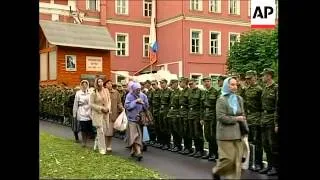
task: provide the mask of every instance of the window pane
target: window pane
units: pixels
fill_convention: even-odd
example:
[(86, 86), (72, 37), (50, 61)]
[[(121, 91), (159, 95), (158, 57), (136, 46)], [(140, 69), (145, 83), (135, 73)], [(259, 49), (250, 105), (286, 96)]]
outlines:
[(57, 76), (57, 52), (55, 51), (51, 52), (49, 52), (49, 79), (52, 80), (56, 80)]
[(40, 56), (40, 81), (48, 80), (48, 53), (42, 53)]
[(122, 55), (125, 55), (125, 50), (122, 50)]
[(125, 43), (122, 43), (122, 49), (125, 49)]
[(199, 36), (199, 32), (192, 32), (192, 38), (198, 38)]

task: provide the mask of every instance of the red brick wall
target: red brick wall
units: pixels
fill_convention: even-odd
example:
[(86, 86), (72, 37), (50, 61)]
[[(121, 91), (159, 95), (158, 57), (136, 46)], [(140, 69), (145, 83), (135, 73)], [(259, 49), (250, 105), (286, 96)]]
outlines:
[(54, 0), (54, 4), (68, 5), (68, 0)]
[[(106, 78), (111, 78), (111, 71), (110, 52), (108, 51), (97, 50), (91, 49), (76, 48), (68, 47), (63, 47), (59, 46), (58, 48), (57, 55), (57, 82), (60, 83), (64, 83), (68, 85), (66, 86), (74, 86), (79, 85), (81, 74), (98, 74), (105, 75), (108, 77)], [(87, 72), (86, 69), (86, 56), (92, 56), (103, 57), (103, 72)], [(77, 72), (69, 72), (65, 70), (65, 55), (76, 55)]]
[(50, 3), (50, 0), (39, 0), (39, 2), (48, 3)]

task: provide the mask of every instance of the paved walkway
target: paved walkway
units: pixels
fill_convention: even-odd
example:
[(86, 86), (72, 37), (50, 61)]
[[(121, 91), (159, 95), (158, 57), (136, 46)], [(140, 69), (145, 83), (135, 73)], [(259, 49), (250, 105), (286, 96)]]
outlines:
[[(211, 170), (215, 163), (213, 162), (209, 162), (206, 160), (198, 159), (174, 153), (168, 151), (164, 151), (153, 147), (148, 147), (148, 151), (144, 153), (143, 161), (139, 162), (142, 166), (150, 168), (160, 172), (160, 174), (165, 174), (171, 177), (178, 179), (211, 179)], [(40, 131), (43, 131), (59, 137), (62, 137), (68, 139), (74, 139), (73, 134), (70, 128), (65, 126), (60, 125), (45, 121), (40, 121)], [(129, 149), (125, 148), (126, 144), (122, 140), (114, 138), (112, 146), (113, 150), (113, 154), (121, 156), (129, 159)], [(242, 179), (277, 179), (277, 177), (269, 177), (265, 175), (261, 175), (257, 173), (250, 171), (244, 171), (242, 175)], [(91, 141), (91, 147), (93, 144)]]

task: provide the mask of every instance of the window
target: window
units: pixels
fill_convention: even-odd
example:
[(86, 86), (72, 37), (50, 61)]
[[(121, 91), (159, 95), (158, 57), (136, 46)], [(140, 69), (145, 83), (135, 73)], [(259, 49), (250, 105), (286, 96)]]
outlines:
[(100, 9), (100, 0), (86, 0), (86, 9), (88, 10), (95, 11), (99, 11)]
[(209, 50), (210, 48), (210, 54), (213, 55), (221, 55), (221, 32), (215, 32), (211, 31), (209, 35), (210, 37), (210, 45)]
[(235, 43), (236, 42), (240, 40), (240, 33), (229, 33), (229, 50)]
[(193, 10), (198, 11), (202, 11), (202, 0), (190, 0), (190, 9)]
[(220, 13), (221, 11), (221, 0), (209, 0), (209, 12)]
[(152, 10), (152, 0), (144, 0), (144, 16), (149, 17), (151, 16)]
[(229, 14), (240, 15), (240, 0), (230, 0), (228, 1), (229, 5)]
[(200, 73), (190, 73), (190, 78), (192, 79), (196, 79), (198, 85), (200, 85), (202, 81), (201, 82), (202, 78), (202, 74)]
[(40, 55), (40, 81), (52, 80), (56, 80), (57, 76), (57, 51), (53, 51), (42, 53)]
[(190, 46), (191, 44), (190, 49), (190, 53), (198, 54), (202, 54), (202, 30), (190, 30), (191, 34), (190, 32), (190, 40), (191, 38)]
[(52, 21), (59, 21), (59, 15), (57, 14), (52, 14), (51, 19), (52, 17)]
[(117, 52), (117, 56), (128, 56), (129, 54), (128, 50), (129, 50), (128, 46), (129, 48), (128, 34), (124, 33), (117, 33), (116, 36), (117, 48), (118, 48)]
[(125, 76), (120, 75), (116, 75), (116, 83), (121, 83), (125, 82), (126, 78)]
[(149, 48), (150, 50), (149, 45), (149, 36), (144, 35), (143, 38), (143, 57), (149, 57)]
[(54, 80), (57, 79), (57, 53), (56, 51), (53, 51), (49, 52), (49, 78), (50, 80)]
[(116, 4), (115, 2), (116, 8), (116, 14), (126, 14), (127, 16), (128, 12), (128, 0), (116, 0)]
[(44, 53), (40, 54), (40, 81), (43, 81), (48, 80), (48, 53)]

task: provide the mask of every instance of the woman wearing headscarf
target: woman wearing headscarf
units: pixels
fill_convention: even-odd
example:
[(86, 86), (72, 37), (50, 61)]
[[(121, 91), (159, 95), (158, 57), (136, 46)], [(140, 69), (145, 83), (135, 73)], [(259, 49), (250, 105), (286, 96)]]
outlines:
[(235, 94), (237, 91), (237, 83), (236, 78), (230, 77), (224, 80), (221, 95), (217, 101), (216, 110), (217, 123), (216, 132), (216, 136), (218, 147), (218, 153), (219, 159), (216, 166), (212, 170), (214, 180), (215, 179), (220, 179), (220, 176), (223, 176), (227, 179), (241, 179), (241, 165), (243, 161), (243, 145), (242, 138), (244, 134), (242, 132), (242, 127), (246, 127), (246, 120), (244, 112), (243, 103), (243, 99), (239, 96)]
[(112, 143), (108, 142), (108, 138), (107, 138), (113, 130), (113, 128), (110, 124), (109, 122), (109, 118), (111, 111), (111, 104), (110, 95), (108, 89), (104, 88), (103, 85), (103, 79), (98, 77), (95, 81), (95, 89), (90, 96), (90, 105), (92, 109), (92, 120), (93, 124), (96, 128), (97, 134), (97, 139), (99, 152), (102, 154), (106, 154), (106, 152), (110, 152), (112, 151), (111, 144)]
[(146, 95), (142, 93), (141, 92), (141, 87), (140, 83), (138, 83), (134, 82), (131, 87), (131, 92), (126, 96), (125, 107), (127, 113), (128, 122), (127, 137), (128, 147), (131, 148), (131, 156), (135, 156), (139, 162), (142, 158), (141, 148), (142, 149), (143, 148), (142, 139), (142, 131), (139, 124), (138, 123), (139, 117), (139, 113), (144, 110), (147, 110), (149, 106), (148, 100)]
[(81, 134), (82, 138), (82, 146), (85, 147), (90, 134), (92, 131), (92, 123), (90, 115), (91, 113), (91, 109), (89, 105), (89, 101), (90, 95), (88, 91), (88, 87), (89, 83), (87, 80), (82, 80), (80, 83), (81, 90), (77, 91), (75, 97), (73, 107), (73, 118), (78, 121), (79, 121)]

